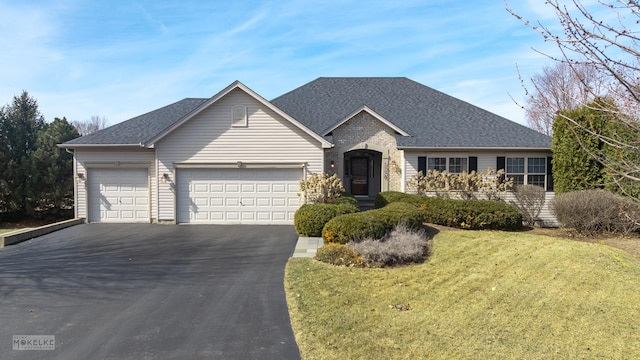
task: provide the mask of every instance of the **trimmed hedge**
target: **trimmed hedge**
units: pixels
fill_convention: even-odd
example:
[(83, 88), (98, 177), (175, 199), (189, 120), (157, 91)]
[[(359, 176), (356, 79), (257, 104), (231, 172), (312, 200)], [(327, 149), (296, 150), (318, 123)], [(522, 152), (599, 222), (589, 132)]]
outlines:
[(410, 228), (419, 228), (423, 222), (423, 216), (421, 211), (414, 206), (409, 205), (405, 203), (394, 203), (380, 209), (376, 209), (358, 213), (342, 215), (336, 217), (327, 222), (322, 231), (322, 234), (325, 244), (334, 243), (345, 244), (351, 241), (358, 241), (368, 238), (381, 238), (394, 228), (398, 223), (404, 223)]
[(389, 204), (397, 202), (401, 202), (410, 203), (416, 206), (420, 205), (420, 196), (409, 194), (403, 192), (393, 191), (385, 191), (377, 194), (374, 200), (374, 206), (376, 209), (385, 207)]
[(346, 205), (350, 205), (357, 209), (359, 209), (359, 205), (357, 200), (354, 196), (349, 193), (343, 193), (340, 197), (335, 200), (332, 204), (341, 205), (339, 204)]
[(294, 216), (294, 225), (297, 233), (303, 236), (312, 236), (317, 237), (322, 236), (322, 229), (327, 222), (335, 217), (340, 215), (354, 213), (359, 211), (359, 207), (356, 199), (351, 196), (342, 196), (333, 203), (328, 204), (324, 203), (302, 205), (296, 212)]
[(376, 205), (400, 202), (414, 205), (423, 212), (425, 222), (446, 226), (464, 229), (481, 230), (485, 229), (498, 230), (519, 230), (522, 226), (522, 213), (514, 206), (503, 202), (484, 200), (463, 200), (421, 196), (396, 192), (382, 192), (376, 198)]

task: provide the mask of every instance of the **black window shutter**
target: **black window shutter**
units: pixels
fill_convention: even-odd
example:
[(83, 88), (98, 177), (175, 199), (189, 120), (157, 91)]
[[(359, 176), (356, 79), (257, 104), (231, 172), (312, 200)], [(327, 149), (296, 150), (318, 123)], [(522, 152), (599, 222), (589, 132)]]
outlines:
[(425, 157), (418, 157), (418, 171), (421, 171), (423, 175), (426, 175), (427, 171), (427, 158)]
[(497, 157), (497, 160), (496, 171), (503, 170), (505, 170), (506, 158), (507, 157)]
[[(506, 161), (506, 157), (497, 157), (496, 170), (496, 171), (503, 170), (506, 172), (506, 165), (505, 167)], [(499, 178), (499, 182), (500, 182), (504, 181), (506, 173)]]
[(554, 191), (553, 169), (552, 166), (552, 157), (547, 157), (547, 161), (546, 165), (547, 169), (546, 168), (547, 174), (547, 179), (546, 190), (549, 191)]
[(477, 172), (478, 170), (478, 160), (476, 156), (472, 156), (468, 158), (469, 160), (469, 167), (468, 172), (470, 173), (473, 171)]

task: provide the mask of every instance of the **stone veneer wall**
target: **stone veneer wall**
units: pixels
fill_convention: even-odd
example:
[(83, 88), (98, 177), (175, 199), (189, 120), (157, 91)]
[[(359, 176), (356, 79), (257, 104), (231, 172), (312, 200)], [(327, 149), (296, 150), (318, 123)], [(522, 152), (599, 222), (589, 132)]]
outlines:
[[(402, 187), (402, 156), (401, 151), (397, 149), (396, 136), (395, 131), (366, 112), (363, 111), (341, 125), (333, 131), (333, 141), (335, 145), (332, 149), (327, 150), (325, 154), (325, 168), (330, 175), (335, 172), (342, 178), (344, 173), (343, 166), (344, 153), (354, 150), (361, 150), (365, 149), (378, 151), (382, 153), (382, 178), (381, 191), (392, 190), (397, 191), (401, 191)], [(330, 166), (332, 160), (336, 165), (333, 171)], [(391, 166), (392, 161), (395, 161), (396, 167)]]

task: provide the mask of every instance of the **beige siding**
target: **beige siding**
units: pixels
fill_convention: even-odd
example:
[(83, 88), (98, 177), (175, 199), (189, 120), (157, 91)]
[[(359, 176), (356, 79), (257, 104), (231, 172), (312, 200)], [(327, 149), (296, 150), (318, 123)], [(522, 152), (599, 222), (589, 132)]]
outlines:
[[(502, 150), (488, 151), (451, 151), (447, 152), (423, 151), (405, 150), (404, 155), (405, 160), (404, 167), (405, 181), (409, 179), (417, 173), (418, 169), (418, 157), (422, 156), (433, 157), (463, 157), (476, 156), (478, 159), (478, 171), (484, 171), (490, 168), (496, 170), (496, 160), (498, 156), (515, 157), (532, 157), (551, 156), (551, 152), (537, 151), (526, 152), (520, 151), (506, 151)], [(557, 220), (550, 210), (549, 205), (554, 196), (554, 192), (547, 192), (546, 197), (545, 204), (541, 212), (540, 217), (545, 226), (558, 226)], [(509, 202), (515, 200), (512, 194), (507, 194), (503, 200)], [(411, 189), (408, 188), (405, 190), (410, 193)]]
[(149, 172), (150, 206), (152, 220), (156, 218), (157, 208), (157, 203), (153, 195), (157, 190), (157, 179), (155, 169), (155, 154), (154, 150), (142, 149), (129, 150), (112, 148), (107, 150), (94, 148), (95, 149), (76, 149), (74, 159), (75, 159), (76, 177), (78, 173), (84, 174), (85, 180), (81, 181), (76, 178), (76, 202), (75, 207), (76, 217), (88, 218), (87, 205), (87, 195), (88, 180), (91, 168), (147, 168)]
[[(158, 192), (159, 204), (159, 220), (175, 221), (175, 203), (174, 184), (176, 164), (226, 164), (231, 167), (242, 161), (247, 167), (257, 163), (272, 164), (305, 164), (308, 174), (322, 172), (323, 152), (320, 142), (275, 113), (239, 88), (231, 92), (172, 132), (156, 144), (158, 162), (157, 167), (158, 174), (168, 173), (172, 180), (164, 184), (160, 183)], [(233, 105), (247, 105), (248, 123), (246, 127), (231, 127)]]

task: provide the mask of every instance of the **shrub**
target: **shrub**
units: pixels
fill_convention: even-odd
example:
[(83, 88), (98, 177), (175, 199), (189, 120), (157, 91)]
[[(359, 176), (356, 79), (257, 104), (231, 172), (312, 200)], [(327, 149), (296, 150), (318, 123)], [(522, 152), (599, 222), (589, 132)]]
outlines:
[(379, 238), (383, 237), (386, 233), (392, 230), (394, 226), (401, 222), (405, 223), (412, 228), (417, 228), (421, 226), (423, 222), (423, 217), (421, 211), (414, 206), (404, 203), (393, 203), (383, 208), (371, 210), (359, 213), (338, 216), (330, 220), (324, 227), (322, 234), (325, 243), (336, 243), (345, 244), (351, 241), (358, 241), (367, 237)]
[(354, 196), (349, 193), (344, 192), (346, 193), (342, 193), (340, 197), (336, 198), (333, 202), (333, 204), (337, 204), (350, 205), (356, 208), (357, 209), (359, 209), (359, 205), (357, 200)]
[(420, 196), (418, 195), (386, 192), (381, 194), (376, 198), (380, 203), (393, 201), (409, 203), (418, 207), (423, 213), (425, 222), (457, 228), (480, 230), (484, 229), (501, 230), (516, 230), (522, 227), (522, 214), (512, 205), (497, 201), (481, 200), (462, 200)]
[(368, 237), (381, 237), (385, 234), (386, 230), (385, 226), (372, 214), (373, 210), (363, 212), (338, 216), (327, 222), (322, 231), (322, 236), (324, 240), (325, 244), (334, 243), (345, 244), (351, 241)]
[(420, 228), (424, 222), (424, 218), (422, 212), (415, 206), (405, 203), (397, 202), (399, 203), (392, 203), (380, 209), (370, 210), (378, 220), (385, 226), (386, 232), (390, 231), (400, 223), (404, 223), (406, 227), (413, 229)]
[(353, 249), (345, 245), (333, 243), (335, 244), (329, 244), (322, 247), (318, 248), (315, 258), (316, 260), (334, 265), (347, 266), (360, 266), (364, 263), (362, 257)]
[(486, 229), (495, 230), (519, 230), (522, 226), (522, 215), (515, 206), (501, 202), (484, 200), (465, 200), (443, 199), (428, 200), (418, 208), (424, 212), (425, 221), (445, 226), (475, 230), (482, 230)]
[(433, 193), (438, 197), (449, 198), (478, 199), (480, 195), (485, 197), (490, 200), (495, 200), (500, 198), (502, 194), (513, 186), (513, 179), (504, 177), (504, 170), (494, 171), (491, 167), (486, 170), (481, 172), (472, 171), (469, 173), (464, 172), (460, 173), (450, 173), (446, 171), (428, 170), (425, 175), (421, 171), (413, 175), (407, 182), (407, 186), (419, 195), (425, 195), (429, 192)]
[(303, 203), (330, 203), (336, 200), (344, 192), (344, 188), (340, 179), (336, 174), (330, 176), (324, 172), (320, 175), (314, 173), (309, 177), (300, 181), (299, 184), (300, 192), (297, 194), (303, 199)]
[(535, 221), (537, 220), (545, 202), (546, 192), (543, 187), (532, 185), (517, 185), (514, 189), (514, 194), (516, 201), (511, 203), (519, 209), (523, 215), (524, 222), (529, 225), (535, 225)]
[(364, 260), (364, 265), (372, 267), (380, 267), (419, 262), (423, 260), (427, 249), (426, 244), (426, 235), (423, 229), (413, 229), (402, 223), (396, 226), (387, 236), (382, 239), (375, 239), (369, 238), (359, 242), (350, 242), (349, 246), (353, 248)]
[(394, 191), (385, 191), (377, 194), (374, 200), (374, 208), (380, 208), (384, 207), (389, 204), (396, 202), (401, 202), (410, 203), (415, 205), (419, 204), (418, 197), (414, 195), (402, 192)]
[(557, 194), (550, 204), (552, 210), (563, 227), (572, 228), (580, 234), (593, 234), (603, 232), (617, 232), (627, 234), (640, 229), (640, 207), (634, 200), (603, 190), (583, 190), (561, 194)]
[(326, 204), (322, 203), (316, 204), (306, 204), (301, 206), (296, 212), (294, 216), (294, 225), (297, 233), (304, 236), (322, 236), (322, 229), (327, 222), (335, 217), (340, 215), (354, 213), (359, 211), (356, 201), (355, 205), (351, 202), (347, 200), (345, 201), (337, 201), (332, 204)]

